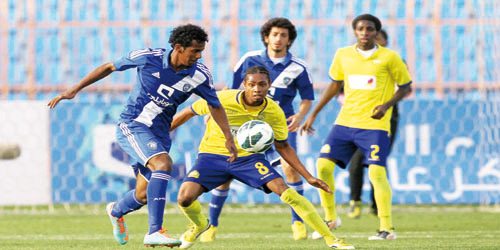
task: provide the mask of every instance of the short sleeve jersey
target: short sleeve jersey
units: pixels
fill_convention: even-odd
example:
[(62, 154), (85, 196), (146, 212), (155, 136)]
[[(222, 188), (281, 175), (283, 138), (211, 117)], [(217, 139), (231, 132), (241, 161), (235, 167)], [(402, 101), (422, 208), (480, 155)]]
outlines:
[(285, 113), (286, 117), (288, 117), (294, 114), (293, 101), (298, 91), (302, 99), (314, 100), (314, 94), (312, 82), (312, 79), (309, 73), (305, 62), (288, 52), (283, 62), (275, 64), (273, 62), (269, 57), (266, 50), (250, 51), (244, 55), (235, 66), (233, 76), (233, 83), (228, 86), (231, 89), (238, 89), (241, 85), (244, 79), (244, 75), (249, 68), (255, 66), (263, 66), (269, 70), (272, 83), (268, 93), (268, 96), (278, 103)]
[(194, 93), (206, 100), (211, 106), (216, 107), (221, 105), (216, 95), (211, 74), (206, 66), (198, 62), (186, 69), (176, 72), (169, 64), (169, 58), (172, 51), (167, 51), (164, 49), (145, 49), (131, 52), (126, 56), (119, 59), (112, 63), (118, 72), (132, 68), (137, 68), (137, 80), (129, 97), (126, 105), (120, 116), (120, 122), (138, 122), (150, 127), (153, 133), (161, 137), (168, 137), (172, 118), (176, 112), (178, 106), (182, 103)]
[[(236, 141), (236, 132), (241, 125), (250, 120), (260, 120), (269, 124), (273, 129), (275, 140), (281, 142), (287, 141), (288, 131), (286, 120), (284, 113), (277, 103), (268, 97), (266, 97), (262, 105), (258, 106), (249, 106), (244, 103), (243, 98), (244, 90), (226, 90), (217, 92), (220, 101), (226, 112), (229, 124), (235, 140), (238, 150), (238, 156), (245, 156), (255, 154), (243, 150)], [(225, 146), (225, 138), (220, 128), (214, 120), (210, 118), (205, 133), (201, 141), (199, 148), (199, 153), (209, 153), (223, 155), (230, 155)], [(206, 100), (200, 99), (191, 105), (192, 111), (198, 115), (203, 115), (209, 112)]]
[(392, 112), (392, 108), (388, 110), (382, 119), (378, 120), (370, 117), (375, 107), (388, 101), (393, 97), (395, 89), (395, 83), (400, 87), (410, 85), (412, 82), (406, 65), (397, 53), (387, 48), (379, 46), (372, 56), (366, 58), (356, 51), (356, 45), (338, 49), (329, 71), (329, 75), (333, 81), (344, 81), (344, 92), (345, 90), (344, 104), (334, 124), (350, 127), (364, 129), (370, 129), (390, 131), (390, 120)]

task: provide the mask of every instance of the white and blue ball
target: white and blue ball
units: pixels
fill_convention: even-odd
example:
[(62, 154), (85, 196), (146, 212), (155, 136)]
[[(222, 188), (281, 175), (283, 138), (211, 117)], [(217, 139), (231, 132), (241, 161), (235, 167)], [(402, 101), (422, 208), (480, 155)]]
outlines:
[(252, 120), (243, 124), (238, 130), (236, 136), (237, 141), (240, 147), (244, 150), (253, 153), (262, 153), (271, 147), (274, 141), (274, 135), (272, 127), (264, 121), (256, 120)]

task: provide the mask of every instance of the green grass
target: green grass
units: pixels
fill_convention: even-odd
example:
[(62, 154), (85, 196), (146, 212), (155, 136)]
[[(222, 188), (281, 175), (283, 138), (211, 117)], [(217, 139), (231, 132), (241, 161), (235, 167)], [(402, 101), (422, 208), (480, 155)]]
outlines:
[[(356, 249), (500, 249), (500, 208), (492, 206), (474, 206), (470, 205), (450, 206), (410, 206), (398, 205), (394, 206), (394, 221), (399, 239), (391, 241), (368, 241), (366, 237), (373, 235), (378, 225), (378, 220), (365, 212), (360, 219), (350, 219), (345, 216), (347, 206), (341, 205), (338, 210), (343, 220), (342, 227), (333, 233), (338, 237), (345, 238), (345, 241), (355, 245)], [(111, 231), (111, 227), (103, 205), (70, 205), (72, 206), (38, 207), (0, 207), (0, 249), (147, 249), (141, 244), (147, 228), (147, 214), (144, 208), (137, 212), (126, 216), (130, 234), (130, 242), (122, 247), (114, 241)], [(191, 249), (301, 249), (328, 249), (322, 240), (312, 240), (294, 241), (291, 237), (289, 209), (284, 205), (249, 205), (227, 204), (220, 219), (220, 226), (216, 241), (211, 243), (198, 243)], [(173, 204), (168, 204), (165, 216), (165, 224), (171, 236), (178, 237), (185, 231), (188, 221)], [(206, 214), (208, 205), (203, 204)], [(308, 228), (309, 234), (314, 230)]]

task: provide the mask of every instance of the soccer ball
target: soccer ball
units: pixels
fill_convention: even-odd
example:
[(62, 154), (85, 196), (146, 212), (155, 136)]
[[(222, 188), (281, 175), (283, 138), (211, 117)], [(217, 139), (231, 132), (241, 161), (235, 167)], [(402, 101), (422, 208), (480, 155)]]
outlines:
[(243, 124), (238, 130), (236, 136), (237, 141), (240, 147), (246, 151), (253, 153), (261, 153), (266, 151), (271, 146), (274, 141), (274, 135), (272, 127), (264, 121), (256, 120), (252, 120)]

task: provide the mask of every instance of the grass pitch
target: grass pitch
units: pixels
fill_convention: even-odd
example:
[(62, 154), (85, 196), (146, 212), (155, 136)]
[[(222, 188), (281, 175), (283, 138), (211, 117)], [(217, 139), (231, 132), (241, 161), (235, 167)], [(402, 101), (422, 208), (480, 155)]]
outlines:
[[(358, 249), (500, 249), (500, 208), (496, 206), (449, 205), (435, 206), (424, 205), (420, 206), (395, 205), (393, 209), (394, 219), (398, 239), (390, 241), (368, 241), (367, 237), (375, 234), (378, 224), (378, 219), (368, 214), (367, 208), (360, 219), (350, 219), (346, 217), (347, 205), (340, 205), (338, 211), (343, 220), (342, 227), (334, 232), (335, 235), (354, 245)], [(126, 216), (130, 235), (129, 243), (122, 246), (114, 241), (104, 205), (63, 205), (52, 207), (0, 207), (0, 249), (150, 249), (143, 246), (142, 241), (147, 229), (147, 216), (145, 208)], [(216, 241), (209, 243), (197, 242), (191, 249), (297, 249), (328, 249), (323, 240), (310, 240), (294, 241), (291, 236), (289, 207), (282, 205), (253, 205), (226, 204), (222, 215)], [(188, 221), (173, 204), (167, 204), (164, 224), (168, 229), (171, 236), (178, 238), (187, 228)], [(207, 215), (207, 204), (202, 204)], [(313, 230), (308, 227), (309, 236)], [(317, 206), (318, 212), (322, 209)]]

